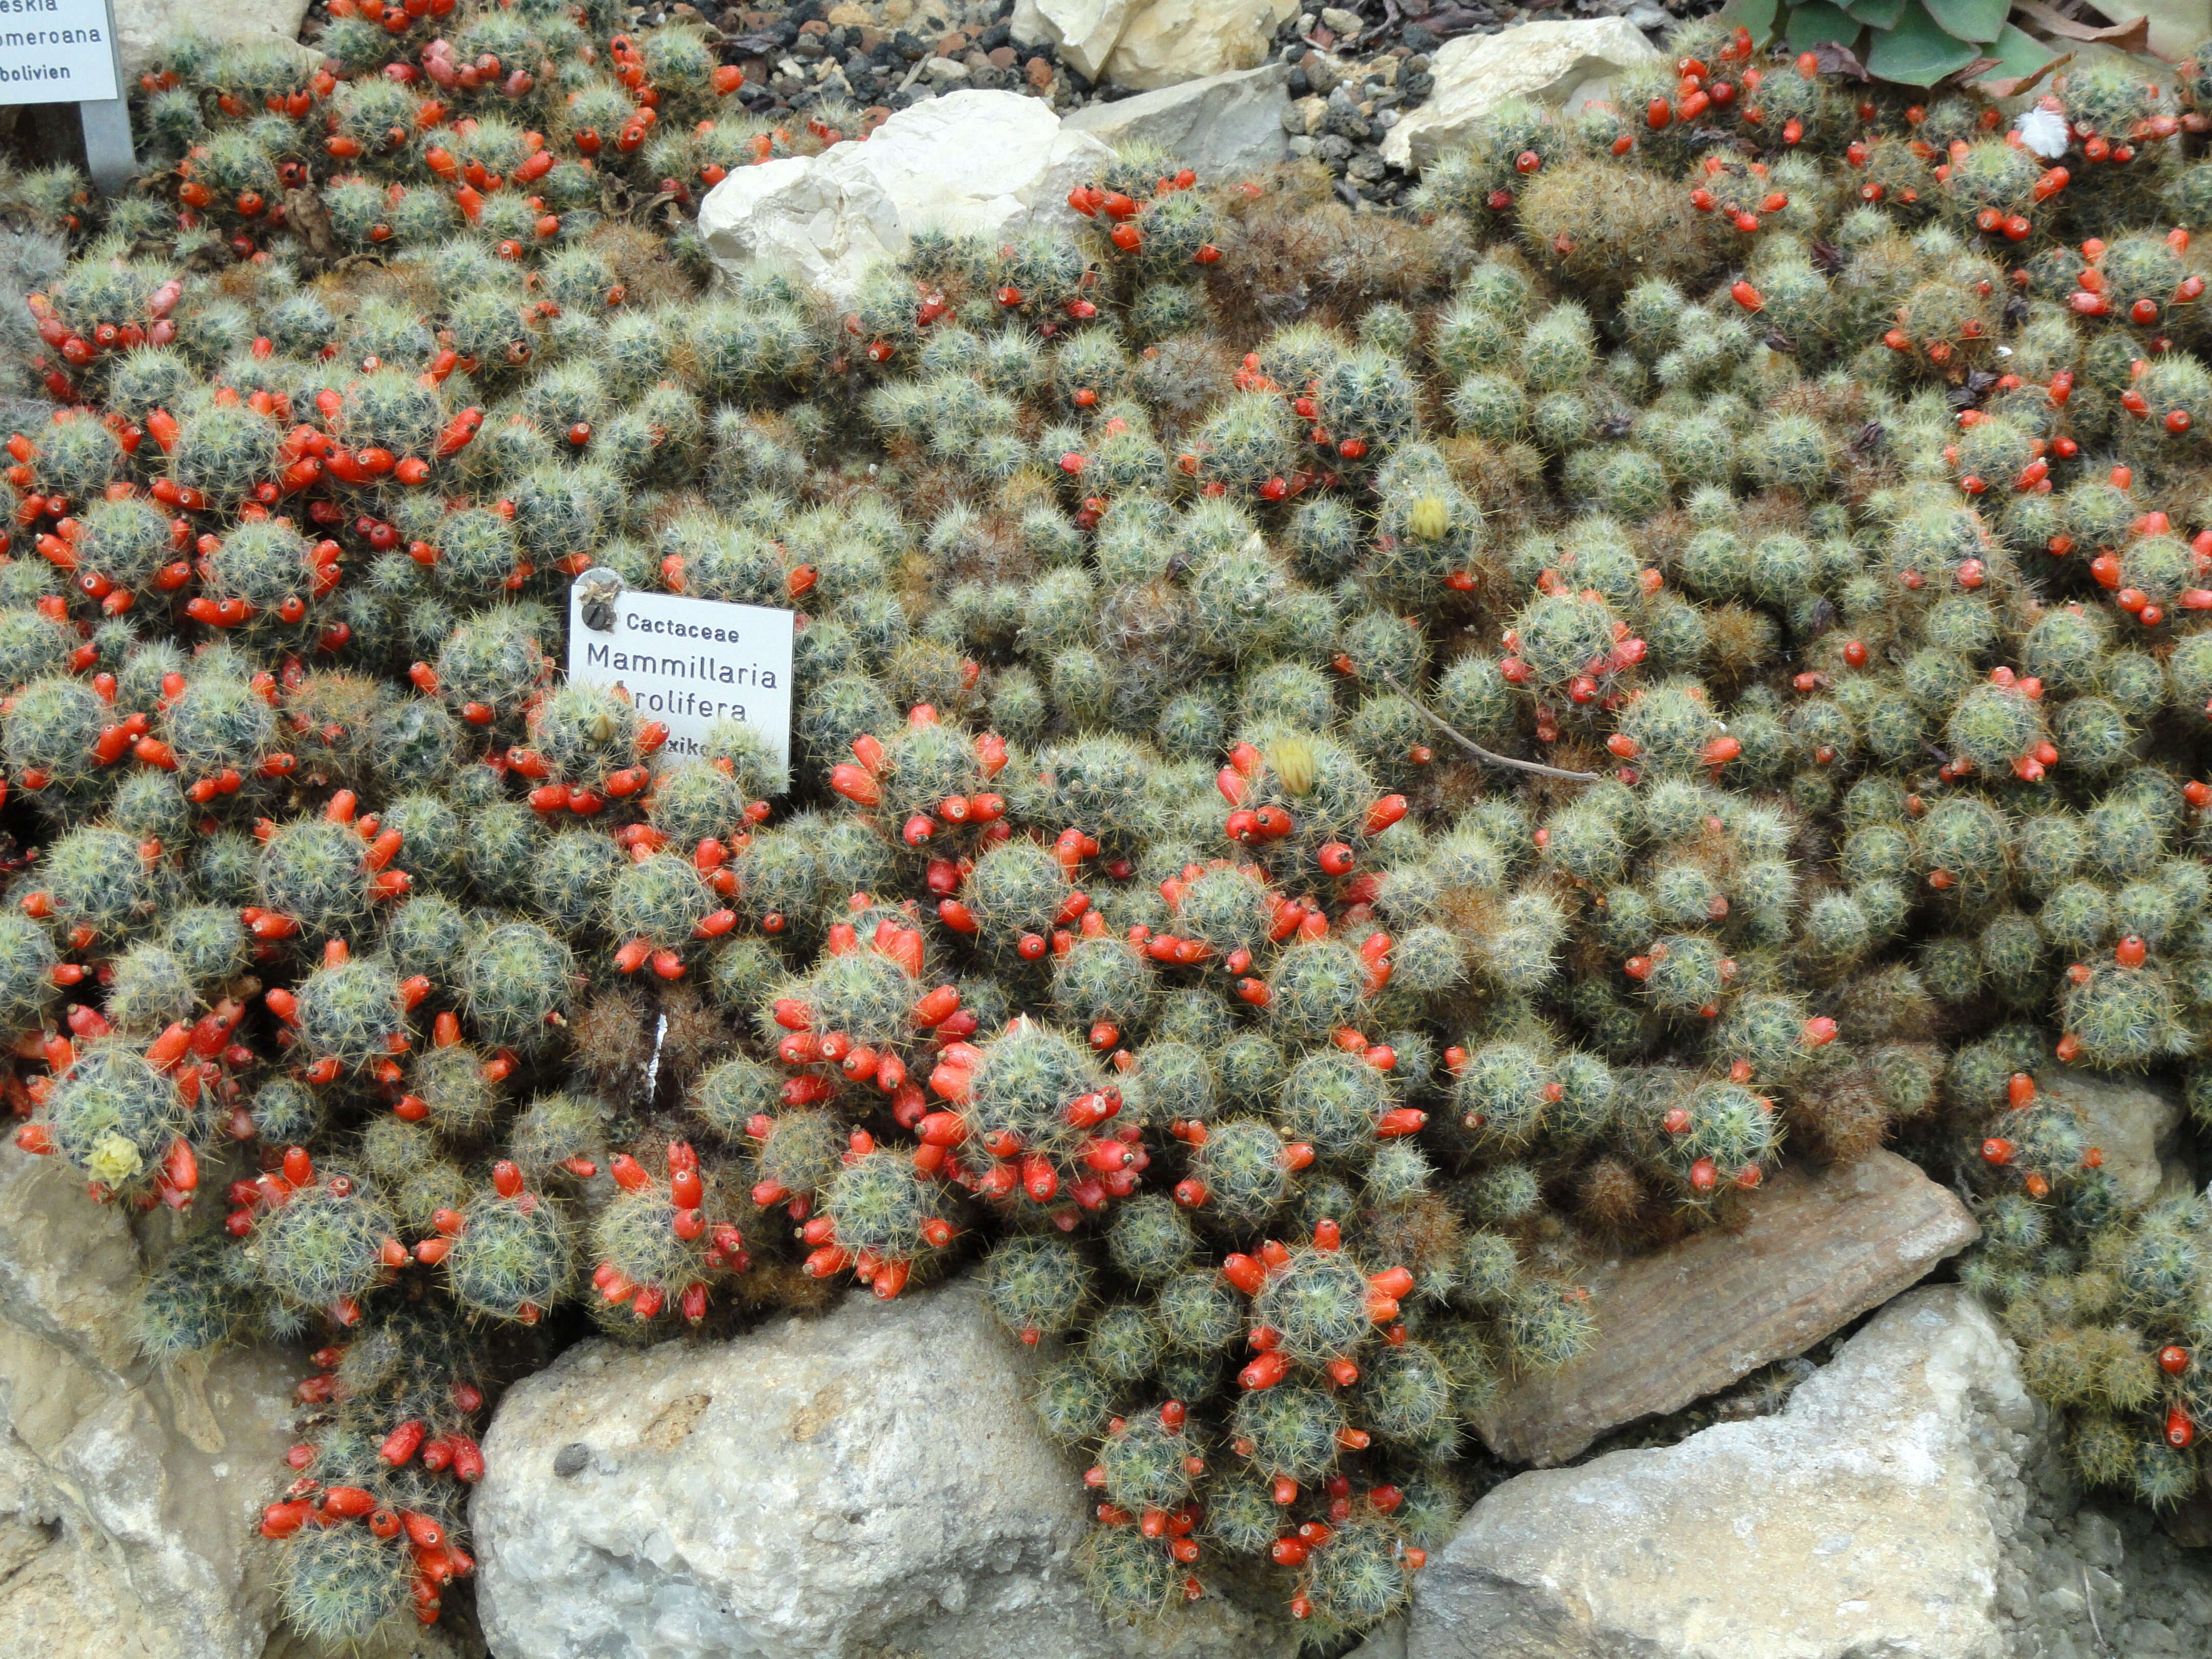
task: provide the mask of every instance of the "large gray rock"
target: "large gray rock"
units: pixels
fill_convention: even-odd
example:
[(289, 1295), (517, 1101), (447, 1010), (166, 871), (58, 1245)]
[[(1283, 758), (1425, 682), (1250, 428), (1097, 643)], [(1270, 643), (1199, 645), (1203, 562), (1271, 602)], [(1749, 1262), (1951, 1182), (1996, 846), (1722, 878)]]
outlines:
[(1300, 10), (1298, 0), (1152, 0), (1131, 15), (1104, 67), (1104, 79), (1118, 86), (1149, 90), (1260, 65), (1266, 61), (1277, 27)]
[(1382, 143), (1383, 158), (1397, 167), (1426, 168), (1437, 156), (1466, 143), (1479, 119), (1507, 98), (1524, 98), (1571, 108), (1611, 96), (1607, 79), (1619, 69), (1662, 55), (1638, 28), (1620, 16), (1580, 21), (1526, 23), (1492, 35), (1463, 35), (1446, 42), (1431, 59), (1435, 86), (1429, 100), (1390, 129)]
[(2169, 1082), (2138, 1077), (2068, 1071), (2045, 1073), (2038, 1085), (2040, 1094), (2079, 1110), (2090, 1143), (2102, 1153), (2102, 1167), (2115, 1178), (2123, 1199), (2130, 1208), (2146, 1206), (2158, 1194), (2162, 1176), (2162, 1158), (2170, 1150), (2185, 1111), (2177, 1089)]
[(1787, 1168), (1747, 1200), (1741, 1229), (1700, 1232), (1656, 1253), (1607, 1261), (1586, 1275), (1602, 1338), (1590, 1355), (1556, 1371), (1528, 1373), (1508, 1384), (1478, 1415), (1475, 1426), (1489, 1447), (1507, 1462), (1553, 1467), (1578, 1454), (1613, 1426), (1676, 1411), (1776, 1359), (1799, 1354), (1860, 1314), (1898, 1294), (1977, 1237), (1977, 1224), (1957, 1198), (1897, 1154), (1878, 1150), (1855, 1162), (1817, 1172)]
[(0, 1152), (0, 1651), (25, 1656), (105, 1654), (120, 1659), (257, 1659), (270, 1632), (274, 1607), (252, 1529), (283, 1468), (295, 1367), (274, 1352), (237, 1352), (155, 1372), (137, 1358), (128, 1331), (139, 1277), (138, 1252), (121, 1212), (92, 1203), (68, 1170), (9, 1148)]
[(1024, 1398), (1023, 1352), (995, 1326), (972, 1279), (884, 1304), (857, 1295), (820, 1321), (792, 1320), (720, 1346), (665, 1345), (639, 1352), (587, 1342), (507, 1394), (485, 1440), (487, 1474), (472, 1501), (481, 1618), (499, 1659), (857, 1659), (891, 1652), (908, 1659), (1080, 1659), (1165, 1655), (1182, 1659), (1289, 1659), (1296, 1636), (1222, 1598), (1186, 1607), (1162, 1632), (1104, 1625), (1085, 1596), (1072, 1558), (1089, 1522), (1079, 1468), (1043, 1437)]
[(2005, 1546), (2027, 1507), (2021, 1468), (2047, 1453), (2009, 1341), (1984, 1310), (1954, 1286), (1917, 1291), (1889, 1305), (1771, 1417), (1711, 1427), (1667, 1449), (1619, 1451), (1571, 1469), (1527, 1473), (1489, 1493), (1421, 1576), (1407, 1632), (1408, 1659), (2008, 1659)]
[(1291, 106), (1285, 88), (1289, 66), (1277, 64), (1188, 82), (1117, 101), (1091, 104), (1062, 119), (1063, 130), (1085, 132), (1115, 149), (1139, 140), (1160, 143), (1206, 181), (1217, 184), (1241, 173), (1279, 163), (1288, 155), (1284, 117)]
[(716, 264), (733, 271), (761, 264), (801, 277), (838, 301), (850, 299), (872, 266), (902, 254), (914, 229), (926, 226), (999, 237), (1030, 228), (1077, 222), (1065, 199), (1073, 187), (1091, 181), (1111, 152), (1090, 134), (1066, 130), (1044, 101), (1006, 91), (964, 90), (925, 101), (891, 116), (863, 143), (840, 143), (815, 157), (785, 159), (735, 169), (702, 201), (698, 223)]
[[(125, 76), (131, 82), (150, 64), (158, 49), (174, 35), (188, 33), (217, 40), (258, 40), (296, 43), (307, 8), (307, 0), (193, 0), (188, 6), (173, 0), (113, 0), (112, 13)], [(319, 60), (315, 53), (302, 51), (301, 57), (311, 65)]]

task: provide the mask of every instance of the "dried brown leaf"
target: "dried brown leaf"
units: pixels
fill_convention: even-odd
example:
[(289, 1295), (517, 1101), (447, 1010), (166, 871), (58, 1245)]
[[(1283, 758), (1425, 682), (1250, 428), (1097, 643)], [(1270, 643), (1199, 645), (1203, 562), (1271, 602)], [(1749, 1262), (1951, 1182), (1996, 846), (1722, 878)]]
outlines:
[(2014, 0), (2014, 12), (2034, 24), (2042, 33), (2066, 40), (2107, 43), (2132, 54), (2148, 50), (2148, 15), (2138, 15), (2126, 21), (2100, 27), (2067, 17), (2040, 0)]

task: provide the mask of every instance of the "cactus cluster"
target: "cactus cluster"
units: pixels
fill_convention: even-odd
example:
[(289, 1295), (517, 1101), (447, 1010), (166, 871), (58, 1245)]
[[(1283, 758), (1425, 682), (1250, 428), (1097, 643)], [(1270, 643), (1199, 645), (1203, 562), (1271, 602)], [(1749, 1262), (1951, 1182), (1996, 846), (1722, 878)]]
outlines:
[[(162, 1360), (238, 1340), (316, 1344), (290, 1481), (264, 1520), (294, 1624), (335, 1646), (438, 1604), (471, 1564), (459, 1534), (487, 1395), (586, 1331), (645, 1341), (817, 1304), (854, 1279), (884, 1298), (972, 1263), (1034, 1367), (1036, 1409), (1097, 1489), (1086, 1581), (1115, 1616), (1165, 1618), (1231, 1557), (1273, 1563), (1291, 1610), (1332, 1641), (1387, 1618), (1464, 1504), (1469, 1421), (1495, 1390), (1605, 1340), (1577, 1272), (1591, 1255), (1733, 1224), (1782, 1158), (1846, 1160), (1889, 1139), (1978, 1193), (1985, 1240), (1965, 1272), (2028, 1342), (2036, 1387), (2074, 1412), (2081, 1472), (2167, 1504), (2196, 1487), (2195, 1425), (2212, 1407), (2212, 1222), (2194, 1197), (2132, 1213), (2041, 1073), (2187, 1067), (2212, 1041), (2212, 786), (2200, 781), (2212, 704), (2212, 339), (2191, 234), (2212, 210), (2203, 80), (2071, 73), (2039, 95), (2068, 148), (2039, 155), (1993, 106), (1846, 82), (1708, 20), (1573, 118), (1509, 101), (1428, 172), (1413, 214), (1347, 213), (1316, 168), (1212, 180), (1139, 145), (1008, 242), (922, 229), (843, 305), (759, 269), (714, 279), (687, 209), (731, 170), (866, 137), (858, 113), (819, 107), (798, 133), (750, 118), (696, 24), (623, 33), (602, 5), (333, 3), (312, 47), (174, 42), (132, 97), (148, 177), (107, 204), (62, 170), (0, 179), (0, 207), (69, 255), (29, 307), (52, 417), (9, 436), (0, 620), (0, 761), (21, 835), (0, 922), (0, 1011), (19, 1145), (64, 1162), (99, 1200), (174, 1212), (143, 1297), (141, 1342)], [(729, 721), (683, 760), (621, 690), (559, 683), (569, 579), (596, 564), (631, 586), (797, 611), (792, 755)]]

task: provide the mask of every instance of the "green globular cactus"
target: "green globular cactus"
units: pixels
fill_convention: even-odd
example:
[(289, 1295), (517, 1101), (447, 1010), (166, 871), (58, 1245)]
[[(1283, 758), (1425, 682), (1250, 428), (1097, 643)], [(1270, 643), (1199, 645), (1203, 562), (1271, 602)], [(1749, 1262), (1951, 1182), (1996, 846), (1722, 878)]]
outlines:
[(152, 843), (143, 843), (119, 831), (90, 827), (72, 830), (52, 843), (40, 864), (40, 878), (54, 926), (65, 934), (87, 928), (96, 939), (112, 945), (143, 933), (157, 921), (165, 904), (175, 902), (180, 883), (176, 868)]
[(986, 939), (1008, 945), (1023, 937), (1048, 939), (1072, 890), (1060, 864), (1048, 849), (1024, 841), (1008, 841), (990, 848), (980, 859), (961, 890), (962, 901), (980, 934)]
[(1395, 1528), (1374, 1521), (1357, 1521), (1337, 1527), (1323, 1547), (1309, 1557), (1305, 1595), (1316, 1620), (1327, 1621), (1327, 1626), (1353, 1632), (1376, 1625), (1405, 1606), (1413, 1585), (1403, 1540)]
[(13, 599), (6, 609), (0, 609), (0, 674), (4, 674), (11, 686), (19, 690), (38, 675), (64, 669), (80, 646), (76, 634), (62, 622), (29, 608), (30, 599)]
[(297, 1078), (271, 1079), (255, 1091), (251, 1099), (250, 1114), (258, 1136), (267, 1145), (274, 1146), (305, 1146), (312, 1142), (325, 1124), (327, 1115), (321, 1096)]
[(187, 678), (186, 685), (163, 712), (162, 732), (175, 757), (179, 774), (191, 780), (217, 779), (235, 787), (239, 776), (254, 775), (275, 750), (277, 718), (274, 708), (246, 683), (226, 674), (202, 674)]
[(90, 501), (100, 496), (121, 470), (125, 456), (117, 435), (100, 422), (81, 418), (61, 420), (48, 428), (39, 443), (34, 472), (36, 483), (46, 493), (79, 501)]
[(1108, 1250), (1115, 1267), (1141, 1285), (1170, 1279), (1188, 1266), (1197, 1249), (1197, 1236), (1180, 1209), (1164, 1196), (1153, 1194), (1118, 1207), (1107, 1233)]
[(60, 982), (55, 973), (61, 959), (46, 932), (19, 912), (0, 912), (0, 1030), (19, 1037), (39, 1028), (60, 993)]
[(388, 963), (374, 957), (350, 959), (338, 955), (310, 972), (292, 1000), (292, 1021), (302, 1052), (313, 1061), (334, 1061), (338, 1071), (356, 1071), (404, 1048), (406, 1018), (405, 993)]
[(179, 418), (179, 429), (168, 454), (168, 477), (177, 487), (218, 510), (234, 508), (255, 485), (276, 474), (280, 431), (272, 419), (241, 404), (217, 402)]
[(746, 1012), (757, 1006), (762, 994), (783, 970), (763, 939), (727, 938), (710, 960), (704, 988), (714, 1005), (726, 1012)]
[(1510, 1042), (1484, 1045), (1469, 1052), (1454, 1073), (1453, 1105), (1462, 1124), (1485, 1142), (1504, 1146), (1516, 1146), (1534, 1139), (1563, 1090), (1542, 1057), (1523, 1044)]
[[(722, 1139), (732, 1139), (746, 1130), (755, 1117), (768, 1112), (780, 1099), (780, 1077), (769, 1067), (742, 1054), (723, 1061), (701, 1074), (693, 1085), (690, 1107)], [(804, 1134), (794, 1134), (791, 1142), (777, 1154), (779, 1163), (793, 1153)], [(812, 1191), (820, 1182), (811, 1181), (795, 1188), (787, 1182), (780, 1183), (794, 1191)], [(763, 1178), (769, 1178), (765, 1142), (762, 1159)], [(788, 1127), (788, 1121), (779, 1120), (778, 1133)]]
[(1367, 995), (1372, 972), (1358, 951), (1347, 945), (1330, 939), (1297, 943), (1284, 951), (1265, 986), (1264, 1006), (1273, 1028), (1292, 1040), (1318, 1038), (1352, 1022)]
[(1689, 1015), (1709, 1017), (1708, 1011), (1717, 1012), (1720, 1001), (1735, 975), (1735, 965), (1719, 943), (1699, 934), (1674, 934), (1657, 939), (1627, 968), (1632, 977), (1641, 978), (1644, 994), (1656, 1010), (1679, 1017)]
[(147, 1190), (156, 1180), (174, 1181), (167, 1163), (191, 1126), (190, 1114), (174, 1080), (120, 1039), (92, 1046), (60, 1075), (46, 1103), (40, 1139), (45, 1148), (64, 1159), (88, 1182), (112, 1194)]
[(1249, 1120), (1232, 1119), (1212, 1126), (1192, 1161), (1190, 1182), (1178, 1190), (1179, 1201), (1189, 1202), (1233, 1231), (1245, 1232), (1264, 1224), (1289, 1194), (1291, 1165), (1281, 1137), (1267, 1124)]
[(1158, 1323), (1148, 1310), (1133, 1304), (1118, 1304), (1102, 1308), (1092, 1316), (1083, 1353), (1084, 1361), (1107, 1382), (1126, 1385), (1141, 1381), (1153, 1373), (1163, 1357), (1163, 1339)]
[(1133, 1515), (1178, 1507), (1193, 1489), (1194, 1477), (1186, 1464), (1192, 1450), (1181, 1429), (1181, 1413), (1172, 1408), (1142, 1410), (1109, 1424), (1099, 1447), (1097, 1468), (1103, 1474), (1099, 1485), (1109, 1501)]
[(173, 955), (155, 945), (143, 943), (134, 946), (115, 962), (105, 1013), (112, 1024), (122, 1033), (141, 1038), (151, 1038), (177, 1020), (188, 1018), (196, 1012), (198, 1000), (191, 975)]
[(1267, 941), (1272, 920), (1258, 871), (1251, 866), (1223, 866), (1176, 882), (1172, 902), (1177, 936), (1200, 941), (1224, 957), (1241, 951), (1255, 951)]
[(1755, 1079), (1784, 1085), (1796, 1079), (1813, 1061), (1820, 1043), (1832, 1037), (1832, 1021), (1826, 1030), (1815, 1024), (1803, 1000), (1786, 994), (1753, 992), (1738, 999), (1712, 1034), (1715, 1053), (1748, 1063)]
[(793, 998), (811, 1011), (812, 1028), (825, 1034), (840, 1033), (854, 1044), (881, 1054), (909, 1049), (915, 1034), (909, 1019), (921, 988), (906, 963), (872, 949), (859, 949), (827, 958), (811, 975), (792, 988)]
[(655, 952), (676, 952), (692, 947), (702, 927), (718, 908), (718, 896), (690, 860), (663, 852), (619, 866), (613, 875), (605, 899), (605, 928), (611, 936), (626, 942), (640, 942)]
[(255, 1226), (246, 1248), (264, 1285), (284, 1302), (307, 1309), (332, 1310), (341, 1324), (383, 1273), (382, 1246), (396, 1233), (396, 1220), (374, 1195), (356, 1185), (343, 1193), (327, 1182), (299, 1190)]
[(1123, 1077), (1124, 1108), (1146, 1125), (1209, 1122), (1215, 1114), (1219, 1089), (1214, 1066), (1198, 1046), (1188, 1042), (1160, 1038), (1137, 1050), (1133, 1068)]
[(1344, 1405), (1333, 1390), (1295, 1380), (1243, 1395), (1231, 1415), (1230, 1431), (1238, 1449), (1248, 1443), (1251, 1449), (1243, 1455), (1254, 1471), (1275, 1485), (1279, 1494), (1284, 1482), (1297, 1487), (1323, 1479), (1335, 1465), (1340, 1453), (1340, 1434), (1349, 1426)]
[(444, 696), (450, 708), (465, 720), (480, 713), (495, 715), (517, 712), (524, 697), (541, 683), (549, 671), (539, 638), (542, 618), (521, 606), (501, 606), (478, 613), (453, 630), (437, 655), (429, 686)]
[(1162, 1285), (1153, 1307), (1169, 1352), (1194, 1358), (1207, 1358), (1224, 1352), (1243, 1331), (1243, 1310), (1235, 1295), (1216, 1271), (1194, 1268), (1179, 1272)]
[(1370, 1283), (1346, 1254), (1330, 1249), (1292, 1250), (1281, 1266), (1272, 1269), (1253, 1302), (1253, 1321), (1279, 1334), (1280, 1340), (1275, 1350), (1291, 1361), (1315, 1366), (1348, 1355), (1364, 1340), (1370, 1328)]
[(613, 884), (625, 871), (620, 851), (604, 837), (582, 830), (567, 830), (549, 836), (533, 860), (529, 874), (530, 895), (535, 911), (565, 939), (580, 939), (597, 934), (609, 926), (609, 902)]
[(539, 1096), (514, 1116), (507, 1142), (507, 1154), (528, 1182), (550, 1181), (560, 1172), (581, 1178), (584, 1165), (596, 1171), (604, 1150), (608, 1112), (603, 1103), (590, 1097), (562, 1092)]
[(295, 923), (299, 935), (307, 941), (359, 937), (369, 920), (375, 887), (369, 848), (351, 824), (318, 817), (282, 826), (268, 837), (261, 850), (257, 883), (261, 910)]
[(1090, 1048), (1060, 1031), (1024, 1019), (981, 1049), (969, 1082), (964, 1112), (975, 1139), (1010, 1136), (1023, 1161), (1041, 1160), (1065, 1173), (1090, 1133), (1079, 1103), (1100, 1093), (1103, 1082)]
[(478, 1194), (461, 1212), (461, 1229), (444, 1257), (447, 1281), (457, 1303), (469, 1312), (494, 1320), (529, 1322), (562, 1300), (575, 1274), (576, 1244), (557, 1206), (526, 1191), (510, 1198), (495, 1192)]
[(1284, 1083), (1272, 1121), (1290, 1141), (1307, 1145), (1325, 1157), (1341, 1158), (1376, 1139), (1392, 1109), (1392, 1097), (1384, 1076), (1361, 1054), (1323, 1050), (1310, 1055), (1293, 1068)]
[(939, 1212), (948, 1206), (950, 1197), (915, 1169), (911, 1157), (890, 1148), (854, 1156), (830, 1182), (823, 1194), (822, 1215), (833, 1224), (838, 1249), (880, 1264), (874, 1272), (896, 1275), (876, 1287), (878, 1296), (895, 1295), (908, 1264), (940, 1249), (949, 1225)]
[(1149, 959), (1127, 941), (1107, 939), (1084, 940), (1057, 958), (1054, 967), (1052, 994), (1056, 1008), (1071, 1022), (1090, 1029), (1094, 1044), (1103, 1037), (1115, 1042), (1142, 1027), (1153, 990), (1154, 974)]
[(1513, 1359), (1518, 1364), (1539, 1370), (1558, 1369), (1588, 1352), (1596, 1343), (1596, 1325), (1587, 1306), (1587, 1291), (1562, 1290), (1557, 1285), (1531, 1283), (1509, 1302), (1500, 1314), (1499, 1324)]
[(495, 925), (478, 938), (460, 961), (455, 981), (460, 1000), (483, 1040), (494, 1047), (510, 1047), (526, 1054), (547, 1044), (574, 1000), (576, 971), (573, 952), (543, 927), (521, 920)]
[(733, 842), (746, 831), (746, 807), (752, 798), (734, 764), (728, 772), (708, 762), (690, 762), (672, 768), (661, 777), (653, 796), (652, 821), (679, 849), (692, 850), (702, 839)]
[(350, 1525), (327, 1529), (311, 1528), (285, 1542), (278, 1556), (279, 1593), (287, 1619), (309, 1639), (336, 1644), (361, 1641), (409, 1607), (412, 1565), (401, 1541), (380, 1540), (366, 1526)]
[(640, 1324), (680, 1312), (690, 1318), (684, 1302), (687, 1292), (704, 1285), (712, 1271), (707, 1259), (711, 1234), (702, 1231), (695, 1239), (686, 1239), (678, 1230), (679, 1212), (667, 1184), (646, 1179), (642, 1186), (625, 1187), (592, 1219), (586, 1253), (600, 1264), (593, 1280), (610, 1307), (624, 1307)]
[(2062, 1057), (2105, 1069), (2135, 1069), (2160, 1059), (2188, 1052), (2193, 1042), (2184, 1023), (2172, 977), (2159, 966), (2108, 963), (2094, 966), (2083, 978), (2069, 977), (2061, 994), (2059, 1017), (2065, 1031), (2061, 1040)]
[(11, 775), (21, 782), (44, 811), (60, 817), (94, 809), (112, 781), (100, 762), (103, 732), (112, 724), (112, 711), (88, 684), (70, 677), (33, 679), (16, 691), (0, 714), (0, 748)]
[(1040, 1336), (1067, 1332), (1091, 1297), (1095, 1273), (1079, 1252), (1060, 1241), (1036, 1237), (1007, 1239), (994, 1249), (985, 1265), (986, 1291), (994, 1312), (1008, 1329), (1026, 1343), (1035, 1343)]
[(1086, 1591), (1105, 1614), (1125, 1622), (1161, 1618), (1184, 1593), (1184, 1573), (1163, 1545), (1133, 1527), (1102, 1527), (1092, 1528), (1079, 1547), (1078, 1559)]
[(1111, 1399), (1104, 1382), (1080, 1360), (1068, 1360), (1048, 1368), (1037, 1373), (1031, 1396), (1032, 1405), (1048, 1433), (1062, 1444), (1072, 1446), (1102, 1435), (1111, 1416)]
[(210, 1352), (246, 1334), (252, 1301), (234, 1276), (235, 1253), (215, 1235), (204, 1235), (175, 1249), (145, 1280), (132, 1318), (132, 1334), (141, 1352), (160, 1364), (173, 1363), (191, 1354)]
[(419, 975), (436, 981), (451, 976), (470, 937), (470, 920), (457, 904), (435, 894), (420, 894), (389, 910), (381, 944), (397, 971), (404, 979)]
[[(177, 554), (170, 523), (150, 503), (134, 498), (93, 501), (85, 509), (74, 550), (81, 585), (88, 591), (103, 583), (110, 593), (118, 590), (135, 595), (144, 592), (159, 570), (172, 562)], [(97, 578), (97, 583), (84, 580), (87, 576)]]
[[(457, 1042), (431, 1046), (415, 1059), (404, 1080), (406, 1091), (400, 1103), (414, 1117), (448, 1140), (463, 1143), (480, 1136), (495, 1122), (501, 1103), (492, 1077), (487, 1074), (488, 1058), (470, 1045)], [(411, 1101), (420, 1106), (419, 1112), (407, 1103)]]
[(2007, 769), (2021, 761), (2035, 761), (2035, 746), (2043, 741), (2044, 724), (2039, 705), (2008, 686), (1991, 684), (1975, 690), (1958, 704), (1945, 728), (1947, 738), (1955, 753), (1985, 771)]
[(1748, 1188), (1758, 1185), (1775, 1153), (1780, 1136), (1772, 1102), (1741, 1084), (1705, 1084), (1669, 1103), (1658, 1125), (1658, 1161), (1691, 1201), (1705, 1201), (1728, 1188)]

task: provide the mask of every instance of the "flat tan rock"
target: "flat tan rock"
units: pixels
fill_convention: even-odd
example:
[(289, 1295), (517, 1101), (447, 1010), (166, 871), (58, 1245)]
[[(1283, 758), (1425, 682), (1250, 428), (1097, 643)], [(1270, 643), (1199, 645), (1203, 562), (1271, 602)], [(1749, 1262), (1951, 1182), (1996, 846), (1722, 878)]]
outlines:
[(1855, 1163), (1814, 1173), (1792, 1167), (1775, 1176), (1749, 1200), (1750, 1223), (1741, 1232), (1700, 1234), (1650, 1255), (1611, 1261), (1587, 1276), (1600, 1328), (1599, 1346), (1586, 1358), (1555, 1372), (1531, 1374), (1510, 1383), (1477, 1417), (1475, 1427), (1492, 1452), (1507, 1462), (1552, 1468), (1573, 1457), (1615, 1426), (1678, 1410), (1774, 1360), (1798, 1354), (1865, 1310), (1893, 1298), (1978, 1236), (1977, 1225), (1960, 1200), (1899, 1155), (1880, 1150)]

